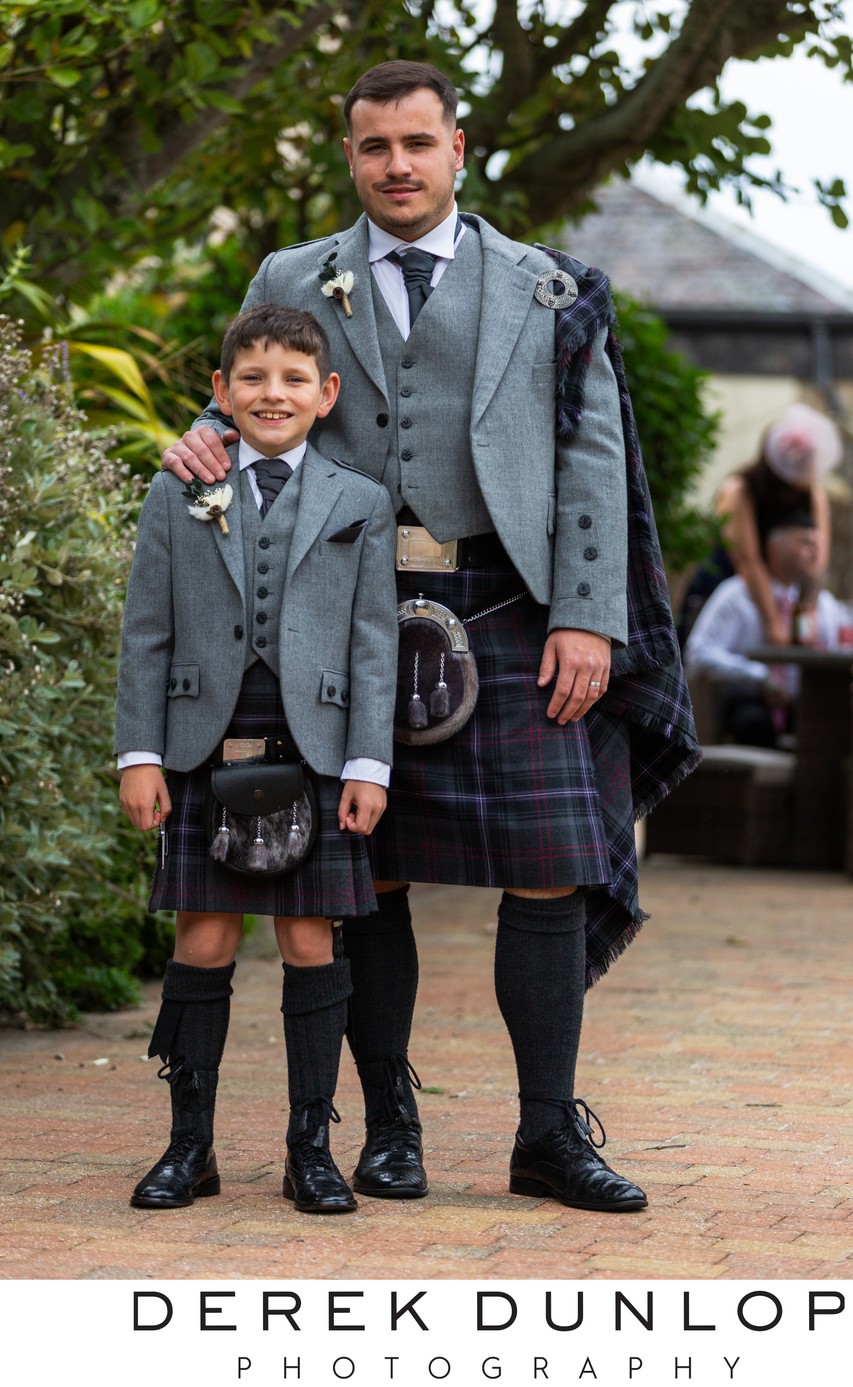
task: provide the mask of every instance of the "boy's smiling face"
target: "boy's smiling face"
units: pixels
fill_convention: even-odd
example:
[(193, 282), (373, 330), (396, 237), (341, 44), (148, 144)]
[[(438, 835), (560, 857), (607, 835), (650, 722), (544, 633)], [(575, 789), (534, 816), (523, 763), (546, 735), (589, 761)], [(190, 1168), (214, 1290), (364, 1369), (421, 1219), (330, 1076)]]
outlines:
[(335, 404), (341, 381), (335, 372), (321, 382), (316, 358), (273, 342), (266, 347), (260, 341), (237, 354), (227, 383), (218, 369), (213, 376), (213, 390), (217, 403), (224, 412), (231, 415), (244, 440), (264, 456), (276, 457), (303, 443), (316, 417), (324, 418)]

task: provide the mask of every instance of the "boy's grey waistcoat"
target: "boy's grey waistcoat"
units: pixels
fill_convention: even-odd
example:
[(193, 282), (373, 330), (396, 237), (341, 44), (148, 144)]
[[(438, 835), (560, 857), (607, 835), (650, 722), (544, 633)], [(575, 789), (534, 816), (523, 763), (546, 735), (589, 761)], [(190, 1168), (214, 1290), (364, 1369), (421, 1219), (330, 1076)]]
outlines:
[[(394, 495), (400, 476), (417, 480), (418, 498), (411, 506), (441, 541), (469, 533), (487, 515), (535, 599), (550, 606), (549, 626), (595, 630), (621, 643), (626, 639), (626, 519), (624, 451), (617, 384), (604, 350), (605, 332), (596, 339), (586, 380), (583, 417), (577, 436), (569, 447), (556, 434), (555, 314), (533, 297), (539, 275), (554, 269), (546, 252), (508, 240), (479, 218), (464, 216), (468, 229), (460, 245), (460, 263), (452, 262), (423, 309), (406, 344), (399, 338), (400, 368), (389, 375), (387, 329), (380, 344), (369, 263), (366, 217), (339, 235), (279, 251), (265, 260), (247, 294), (244, 309), (270, 301), (313, 311), (327, 331), (342, 386), (336, 407), (311, 435), (325, 451), (348, 460), (387, 484)], [(355, 272), (351, 319), (321, 291), (320, 270), (333, 251), (340, 271)], [(444, 324), (449, 313), (476, 355), (470, 379), (466, 363), (455, 376)], [(482, 274), (461, 274), (463, 246), (466, 257), (479, 248)], [(213, 405), (200, 420), (223, 427), (223, 419)], [(448, 475), (450, 454), (463, 462)], [(405, 449), (418, 454), (408, 462), (401, 457)]]
[[(294, 519), (284, 491), (259, 527), (249, 510), (248, 540), (243, 541), (242, 508), (256, 503), (237, 473), (237, 449), (231, 450), (233, 498), (226, 514), (230, 533), (223, 536), (217, 523), (192, 518), (181, 482), (167, 472), (155, 476), (143, 508), (125, 614), (116, 719), (116, 752), (145, 751), (161, 754), (165, 767), (186, 772), (207, 761), (229, 726), (246, 666), (273, 641), (287, 721), (303, 756), (318, 773), (338, 777), (346, 760), (365, 756), (391, 764), (397, 636), (393, 570), (394, 518), (387, 492), (372, 479), (322, 458), (310, 445), (298, 470), (299, 496)], [(351, 544), (330, 537), (362, 520), (366, 521)]]

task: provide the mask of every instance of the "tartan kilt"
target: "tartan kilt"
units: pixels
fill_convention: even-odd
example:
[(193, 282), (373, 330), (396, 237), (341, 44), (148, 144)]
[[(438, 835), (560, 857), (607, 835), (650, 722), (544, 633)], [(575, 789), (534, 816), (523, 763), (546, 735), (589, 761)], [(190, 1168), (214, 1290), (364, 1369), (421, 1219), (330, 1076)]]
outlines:
[[(561, 726), (545, 715), (554, 687), (538, 688), (536, 680), (547, 633), (547, 610), (526, 593), (519, 601), (472, 623), (467, 631), (479, 674), (479, 694), (475, 711), (465, 727), (444, 743), (418, 748), (396, 744), (387, 812), (366, 845), (377, 879), (498, 887), (547, 888), (601, 884), (611, 881), (612, 870), (585, 720)], [(462, 620), (525, 589), (509, 558), (486, 569), (466, 569), (453, 574), (398, 572), (398, 601), (422, 594), (447, 606)]]
[[(255, 878), (232, 871), (210, 858), (203, 820), (204, 803), (209, 774), (206, 764), (186, 773), (173, 771), (165, 773), (173, 808), (167, 823), (169, 849), (164, 870), (158, 857), (148, 909), (178, 910), (296, 916), (337, 916), (368, 913), (376, 907), (364, 838), (339, 830), (337, 812), (343, 785), (332, 777), (315, 776), (320, 818), (319, 834), (310, 855), (296, 870), (280, 876)], [(250, 737), (278, 735), (287, 729), (278, 680), (264, 663), (258, 662), (247, 669), (231, 723), (224, 736)]]

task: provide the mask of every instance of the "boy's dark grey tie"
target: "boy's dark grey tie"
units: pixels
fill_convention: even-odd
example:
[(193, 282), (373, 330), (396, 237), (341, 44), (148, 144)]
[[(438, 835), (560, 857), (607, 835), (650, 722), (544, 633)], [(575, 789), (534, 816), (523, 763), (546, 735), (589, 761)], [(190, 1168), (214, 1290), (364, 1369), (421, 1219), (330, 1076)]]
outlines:
[(409, 301), (411, 326), (413, 325), (417, 316), (433, 289), (430, 283), (437, 257), (419, 248), (413, 248), (405, 252), (392, 251), (385, 257), (401, 268)]
[(287, 481), (292, 476), (293, 470), (285, 460), (280, 458), (259, 458), (252, 464), (254, 469), (257, 482), (262, 497), (261, 516), (264, 517)]

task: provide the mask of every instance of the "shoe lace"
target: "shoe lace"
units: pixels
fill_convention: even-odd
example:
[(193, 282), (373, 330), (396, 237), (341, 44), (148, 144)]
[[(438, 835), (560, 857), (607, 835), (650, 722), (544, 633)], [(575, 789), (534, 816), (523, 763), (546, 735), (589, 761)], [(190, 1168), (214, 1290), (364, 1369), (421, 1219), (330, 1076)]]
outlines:
[(187, 1133), (170, 1140), (169, 1146), (161, 1159), (165, 1161), (181, 1161), (200, 1145), (198, 1138), (191, 1133)]
[[(558, 1127), (556, 1131), (564, 1132), (569, 1141), (579, 1133), (582, 1139), (595, 1149), (600, 1149), (606, 1144), (606, 1135), (601, 1121), (584, 1100), (579, 1098), (566, 1099), (562, 1098), (552, 1098), (542, 1093), (527, 1093), (518, 1095), (525, 1100), (532, 1100), (558, 1108), (565, 1118), (565, 1123)], [(593, 1122), (600, 1133), (601, 1140), (596, 1142)]]
[(331, 1156), (328, 1151), (327, 1138), (327, 1127), (329, 1123), (340, 1123), (341, 1118), (332, 1100), (325, 1097), (315, 1097), (294, 1106), (292, 1110), (293, 1128), (289, 1140), (291, 1145), (312, 1149), (315, 1157), (321, 1157), (331, 1163)]
[(401, 1053), (395, 1053), (385, 1057), (385, 1061), (382, 1102), (387, 1114), (387, 1119), (398, 1131), (400, 1126), (407, 1127), (420, 1127), (415, 1116), (409, 1112), (405, 1104), (405, 1084), (409, 1084), (419, 1092), (422, 1088), (422, 1084), (414, 1068), (406, 1055)]
[[(575, 1124), (589, 1144), (596, 1149), (600, 1149), (606, 1144), (606, 1136), (602, 1122), (583, 1099), (573, 1098), (569, 1106), (575, 1108), (574, 1117)], [(595, 1123), (601, 1135), (600, 1142), (594, 1139), (592, 1122)], [(583, 1109), (583, 1116), (581, 1116), (579, 1109)]]

